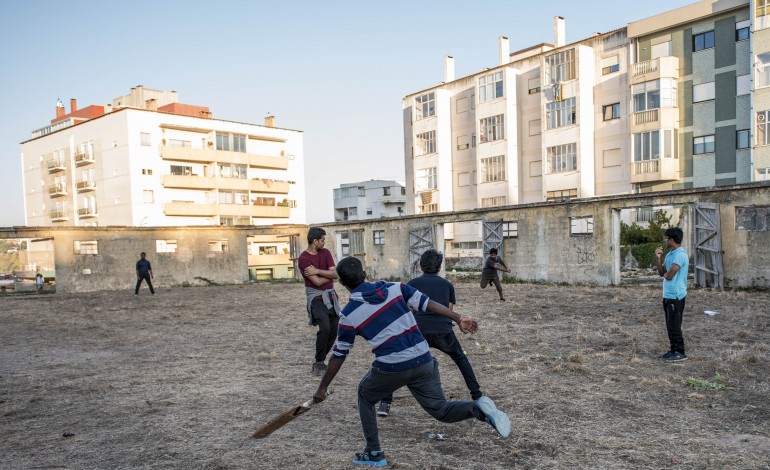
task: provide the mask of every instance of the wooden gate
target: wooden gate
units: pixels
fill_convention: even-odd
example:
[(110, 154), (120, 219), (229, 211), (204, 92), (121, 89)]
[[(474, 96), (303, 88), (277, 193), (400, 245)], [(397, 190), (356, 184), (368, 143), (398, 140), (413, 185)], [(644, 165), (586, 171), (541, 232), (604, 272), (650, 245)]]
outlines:
[(413, 277), (421, 272), (419, 268), (419, 261), (422, 254), (429, 249), (434, 248), (434, 234), (432, 225), (420, 227), (410, 229), (409, 236), (409, 249), (410, 263), (409, 267), (411, 276)]
[(491, 249), (494, 248), (501, 252), (503, 238), (503, 232), (502, 228), (503, 222), (501, 219), (483, 219), (482, 222), (483, 257), (486, 257)]
[(694, 269), (695, 285), (702, 287), (715, 287), (721, 290), (724, 286), (724, 275), (722, 258), (720, 216), (719, 205), (711, 203), (695, 203), (694, 208), (695, 251), (694, 262)]

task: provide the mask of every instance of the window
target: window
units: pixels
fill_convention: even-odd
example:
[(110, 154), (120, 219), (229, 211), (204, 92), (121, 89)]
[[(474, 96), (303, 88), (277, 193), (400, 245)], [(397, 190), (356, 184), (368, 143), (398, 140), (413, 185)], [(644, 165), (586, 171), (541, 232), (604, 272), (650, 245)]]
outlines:
[(476, 136), (476, 134), (474, 133), (472, 133), (471, 140), (471, 147), (475, 148), (477, 143)]
[(176, 139), (169, 139), (169, 146), (174, 147), (191, 147), (191, 142), (189, 141), (180, 140)]
[(710, 82), (698, 85), (693, 85), (693, 101), (694, 103), (711, 100), (715, 100), (715, 82)]
[(151, 175), (153, 174), (153, 170), (151, 169), (144, 169), (143, 167), (142, 171), (142, 175)]
[(79, 255), (86, 255), (90, 254), (94, 255), (98, 254), (98, 241), (74, 241), (74, 254)]
[(142, 146), (150, 146), (151, 144), (151, 134), (142, 132), (141, 134), (140, 132), (140, 142)]
[(768, 118), (770, 118), (770, 111), (762, 111), (757, 113), (756, 118), (756, 144), (759, 146), (764, 146), (770, 144), (770, 136), (767, 131), (768, 131), (767, 126)]
[(576, 98), (572, 97), (562, 101), (554, 101), (546, 104), (546, 119), (547, 129), (552, 129), (576, 124)]
[(487, 208), (503, 206), (506, 204), (506, 196), (497, 196), (495, 197), (481, 198), (481, 208)]
[(506, 179), (505, 156), (503, 155), (480, 159), (482, 178), (482, 183), (496, 182), (505, 181)]
[(230, 151), (230, 144), (229, 133), (217, 132), (215, 133), (216, 143), (216, 150)]
[(497, 72), (479, 78), (479, 103), (503, 97), (503, 72)]
[(233, 151), (236, 152), (246, 153), (246, 135), (240, 134), (232, 134)]
[(177, 253), (177, 240), (156, 240), (156, 253)]
[(154, 194), (153, 190), (143, 190), (143, 202), (146, 204), (150, 204), (154, 203)]
[(655, 80), (635, 85), (632, 87), (632, 91), (634, 107), (634, 112), (639, 112), (651, 109), (656, 109), (660, 107), (660, 99), (659, 80)]
[(696, 155), (708, 153), (713, 153), (715, 148), (714, 141), (714, 135), (706, 135), (708, 136), (693, 137), (693, 155)]
[(415, 155), (416, 156), (431, 154), (436, 152), (436, 131), (429, 131), (429, 132), (418, 134), (416, 137), (416, 147), (417, 147)]
[(259, 246), (258, 254), (261, 255), (275, 255), (278, 253), (277, 250), (277, 246)]
[(170, 174), (179, 176), (192, 175), (192, 166), (170, 165)]
[(770, 86), (770, 53), (763, 53), (761, 54), (757, 54), (756, 59), (756, 67), (757, 71), (756, 84), (756, 88)]
[(552, 202), (557, 202), (568, 201), (577, 197), (577, 188), (565, 190), (548, 191), (546, 195), (546, 200)]
[(467, 250), (482, 249), (482, 242), (478, 241), (471, 241), (467, 242), (452, 242), (451, 246), (454, 249)]
[(382, 188), (383, 192), (383, 196), (390, 196), (391, 194), (391, 188), (389, 187), (384, 187)]
[(755, 231), (770, 231), (770, 206), (763, 206), (735, 207), (736, 225), (736, 230)]
[(715, 40), (714, 30), (702, 33), (693, 35), (693, 52), (696, 52), (707, 49), (714, 48)]
[(736, 94), (737, 96), (749, 94), (751, 85), (750, 80), (750, 73), (745, 75), (739, 76), (736, 77)]
[(483, 143), (504, 139), (504, 115), (499, 115), (481, 119), (480, 122), (480, 142)]
[(225, 240), (209, 240), (209, 252), (220, 253), (224, 253), (229, 252), (229, 245), (228, 240), (224, 239)]
[(593, 216), (588, 216), (586, 217), (570, 217), (570, 236), (585, 235), (589, 235), (593, 234)]
[(276, 204), (276, 199), (273, 197), (255, 197), (253, 200), (253, 205), (264, 206), (275, 206)]
[(528, 81), (528, 93), (531, 94), (535, 94), (540, 92), (541, 88), (540, 77), (536, 77), (534, 78), (530, 78)]
[(417, 170), (416, 187), (417, 191), (433, 190), (437, 188), (437, 167), (432, 167), (428, 168)]
[(435, 114), (435, 92), (431, 92), (417, 97), (415, 100), (416, 116), (416, 120), (419, 120), (434, 116)]
[(756, 180), (759, 181), (770, 181), (770, 167), (766, 167), (768, 168), (761, 168), (757, 169), (757, 176)]
[(547, 148), (547, 165), (546, 169), (548, 174), (577, 170), (577, 166), (576, 143), (569, 143), (571, 144), (560, 145)]
[(609, 168), (614, 167), (621, 166), (622, 157), (622, 153), (620, 148), (613, 149), (607, 149), (603, 151), (603, 168)]
[(653, 60), (660, 57), (665, 57), (672, 56), (672, 41), (669, 40), (665, 42), (657, 44), (652, 46), (651, 57)]
[(545, 58), (546, 83), (553, 84), (571, 80), (576, 78), (575, 57), (575, 53), (574, 49), (569, 49)]
[(634, 134), (633, 141), (634, 161), (641, 161), (656, 160), (660, 158), (660, 131), (655, 131), (645, 132)]
[(460, 114), (468, 111), (469, 108), (468, 99), (467, 97), (461, 97), (456, 99), (455, 104), (456, 114)]
[(639, 208), (635, 210), (635, 222), (649, 222), (655, 220), (656, 209), (652, 208)]
[(217, 167), (218, 172), (217, 176), (223, 178), (228, 178), (247, 179), (247, 165), (241, 164), (220, 163)]
[(746, 20), (738, 23), (736, 23), (736, 27), (735, 38), (736, 42), (747, 40), (749, 39), (750, 31), (750, 20)]
[(620, 103), (616, 103), (608, 105), (604, 105), (602, 109), (603, 113), (603, 121), (607, 121), (620, 118)]
[(738, 130), (736, 133), (736, 149), (742, 149), (749, 148), (750, 144), (750, 134), (748, 129), (744, 130)]
[(218, 204), (235, 204), (234, 190), (221, 190), (221, 188), (218, 192)]
[(351, 216), (357, 216), (357, 207), (352, 207), (348, 208), (348, 215)]
[(334, 199), (341, 199), (353, 197), (365, 197), (365, 191), (364, 187), (352, 186), (347, 187), (338, 188), (333, 190)]
[(457, 150), (464, 150), (469, 148), (470, 146), (470, 140), (468, 135), (462, 135), (457, 137)]
[(348, 256), (350, 253), (350, 239), (348, 230), (347, 231), (339, 232), (341, 256)]
[(502, 222), (502, 234), (504, 238), (516, 238), (518, 235), (518, 224), (517, 220), (512, 222)]
[(755, 0), (756, 10), (756, 17), (759, 18), (770, 14), (770, 0)]
[(374, 245), (383, 245), (385, 244), (384, 237), (384, 231), (380, 230), (376, 230), (374, 231), (373, 232), (373, 239)]
[(618, 56), (614, 56), (602, 59), (602, 75), (606, 75), (620, 71), (619, 70), (619, 60)]

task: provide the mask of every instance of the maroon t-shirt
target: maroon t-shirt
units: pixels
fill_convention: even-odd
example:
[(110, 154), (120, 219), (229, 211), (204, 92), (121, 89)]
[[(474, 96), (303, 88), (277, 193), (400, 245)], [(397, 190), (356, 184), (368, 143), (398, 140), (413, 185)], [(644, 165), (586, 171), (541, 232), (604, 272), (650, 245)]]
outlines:
[(331, 280), (321, 286), (317, 286), (306, 276), (304, 272), (307, 267), (311, 265), (320, 270), (328, 270), (336, 266), (330, 251), (326, 248), (322, 248), (314, 256), (306, 251), (302, 252), (298, 260), (298, 265), (303, 277), (305, 285), (320, 290), (324, 290), (333, 288), (333, 281)]

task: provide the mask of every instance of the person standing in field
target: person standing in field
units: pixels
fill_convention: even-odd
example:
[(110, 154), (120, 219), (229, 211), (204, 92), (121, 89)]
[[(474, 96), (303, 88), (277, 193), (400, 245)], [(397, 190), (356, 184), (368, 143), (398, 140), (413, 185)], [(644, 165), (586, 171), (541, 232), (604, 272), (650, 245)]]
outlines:
[(151, 264), (146, 258), (146, 253), (142, 252), (140, 255), (140, 260), (137, 261), (136, 266), (137, 281), (134, 295), (137, 296), (138, 295), (140, 286), (143, 280), (146, 281), (152, 295), (155, 295), (155, 293), (151, 280), (154, 276), (152, 271)]
[(505, 301), (503, 294), (502, 288), (498, 274), (499, 271), (510, 273), (511, 271), (505, 264), (502, 258), (498, 256), (498, 251), (495, 247), (489, 250), (489, 255), (485, 260), (482, 271), (480, 287), (484, 289), (490, 284), (494, 284), (499, 296), (499, 301)]
[(671, 350), (659, 357), (669, 362), (686, 361), (685, 346), (682, 330), (683, 316), (687, 291), (687, 281), (689, 262), (689, 254), (680, 246), (683, 239), (683, 231), (679, 228), (670, 228), (665, 231), (663, 240), (669, 250), (662, 262), (661, 258), (664, 252), (662, 246), (655, 249), (657, 273), (663, 278), (663, 306), (667, 331)]
[(305, 282), (306, 304), (309, 325), (319, 327), (316, 335), (315, 356), (311, 369), (312, 373), (318, 376), (323, 375), (327, 367), (325, 360), (336, 339), (340, 308), (333, 282), (337, 278), (336, 269), (331, 252), (325, 248), (326, 232), (319, 227), (310, 227), (307, 237), (308, 247), (300, 256), (298, 260), (298, 266)]

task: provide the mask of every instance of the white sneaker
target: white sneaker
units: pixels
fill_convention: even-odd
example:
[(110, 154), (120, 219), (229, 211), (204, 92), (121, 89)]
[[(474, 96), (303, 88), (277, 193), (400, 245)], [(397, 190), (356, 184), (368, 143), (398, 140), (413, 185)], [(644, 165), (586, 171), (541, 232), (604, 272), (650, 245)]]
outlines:
[(494, 427), (497, 432), (503, 437), (507, 437), (510, 433), (510, 420), (506, 413), (498, 409), (490, 398), (486, 396), (483, 396), (475, 402), (485, 417), (485, 421)]

